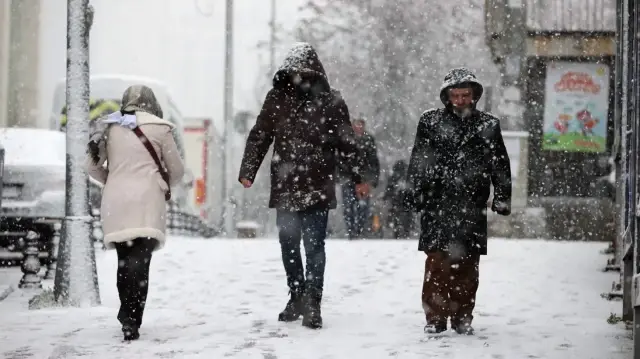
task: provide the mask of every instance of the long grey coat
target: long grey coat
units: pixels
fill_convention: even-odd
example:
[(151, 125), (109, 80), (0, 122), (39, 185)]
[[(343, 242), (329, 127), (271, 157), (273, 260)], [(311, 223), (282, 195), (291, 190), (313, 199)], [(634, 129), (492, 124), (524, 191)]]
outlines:
[[(110, 125), (106, 130), (106, 145), (100, 152), (99, 160), (96, 164), (88, 158), (87, 167), (89, 175), (105, 185), (102, 193), (101, 213), (105, 235), (104, 242), (107, 248), (114, 249), (114, 243), (123, 242), (140, 237), (156, 239), (158, 243), (156, 250), (161, 248), (165, 245), (166, 219), (166, 204), (164, 196), (167, 186), (160, 174), (156, 164), (140, 140), (132, 130), (118, 125)], [(184, 173), (184, 166), (172, 134), (173, 124), (165, 120), (146, 112), (136, 111), (137, 124), (150, 141), (168, 171), (171, 185), (178, 184)]]

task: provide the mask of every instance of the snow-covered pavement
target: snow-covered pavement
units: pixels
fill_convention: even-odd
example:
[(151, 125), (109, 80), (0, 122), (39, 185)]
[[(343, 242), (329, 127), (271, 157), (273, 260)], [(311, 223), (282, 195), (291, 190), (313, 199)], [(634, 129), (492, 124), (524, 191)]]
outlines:
[(451, 335), (438, 339), (427, 339), (422, 330), (424, 322), (420, 299), (425, 255), (416, 251), (416, 241), (329, 241), (325, 296), (323, 303), (324, 328), (319, 331), (308, 330), (297, 323), (280, 323), (275, 319), (288, 298), (277, 240), (197, 240), (174, 237), (152, 260), (151, 287), (140, 340), (129, 344), (122, 342), (119, 324), (116, 319), (118, 300), (115, 284), (116, 258), (114, 251), (97, 253), (102, 304), (99, 308), (26, 311), (26, 296), (18, 290), (0, 303), (0, 356), (7, 359), (28, 358), (181, 358), (339, 359), (358, 358), (472, 358), (621, 359), (629, 356), (631, 345), (630, 334), (621, 324), (611, 325), (606, 321), (611, 313), (620, 313), (622, 303), (603, 300), (599, 294), (608, 290), (618, 274), (600, 272), (606, 258), (599, 251), (605, 247), (603, 243), (490, 240), (489, 255), (482, 258), (480, 270), (481, 280), (474, 324), (478, 333), (473, 338)]

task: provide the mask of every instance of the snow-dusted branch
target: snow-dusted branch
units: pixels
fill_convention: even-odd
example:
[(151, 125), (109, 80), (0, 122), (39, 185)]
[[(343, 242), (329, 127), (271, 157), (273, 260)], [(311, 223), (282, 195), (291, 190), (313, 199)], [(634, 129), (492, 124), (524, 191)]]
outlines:
[(310, 42), (317, 48), (321, 57), (326, 60), (326, 67), (332, 85), (340, 90), (347, 101), (352, 117), (366, 117), (370, 131), (377, 137), (382, 152), (387, 153), (392, 157), (405, 157), (412, 143), (418, 118), (422, 112), (428, 108), (441, 105), (438, 91), (444, 74), (452, 67), (465, 66), (475, 70), (483, 81), (491, 83), (497, 82), (497, 72), (490, 60), (483, 38), (483, 0), (426, 1), (418, 2), (411, 0), (381, 1), (369, 0), (310, 0), (302, 7), (306, 16), (298, 24), (294, 31), (298, 40)]

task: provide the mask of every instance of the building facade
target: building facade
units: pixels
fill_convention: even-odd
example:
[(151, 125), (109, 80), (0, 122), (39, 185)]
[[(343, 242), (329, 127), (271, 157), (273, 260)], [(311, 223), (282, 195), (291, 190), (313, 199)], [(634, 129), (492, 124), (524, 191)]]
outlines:
[(38, 66), (39, 60), (40, 0), (21, 1), (3, 0), (0, 5), (0, 126), (37, 127), (39, 113), (38, 98), (39, 75)]
[(487, 0), (485, 4), (485, 18), (486, 42), (503, 76), (503, 87), (509, 94), (511, 102), (517, 102), (520, 116), (517, 120), (529, 134), (528, 201), (530, 206), (545, 208), (547, 228), (551, 236), (558, 239), (587, 240), (614, 240), (614, 210), (615, 186), (609, 181), (613, 171), (612, 150), (614, 139), (614, 59), (616, 48), (616, 4), (614, 0)]

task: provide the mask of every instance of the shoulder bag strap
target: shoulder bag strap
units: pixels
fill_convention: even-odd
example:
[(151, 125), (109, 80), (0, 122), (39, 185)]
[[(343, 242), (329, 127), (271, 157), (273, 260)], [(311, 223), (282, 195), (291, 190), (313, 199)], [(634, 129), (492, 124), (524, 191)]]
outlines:
[(141, 141), (155, 162), (158, 167), (161, 176), (167, 185), (168, 189), (165, 194), (165, 200), (168, 201), (171, 199), (171, 189), (169, 181), (169, 175), (162, 164), (153, 146), (149, 140), (139, 127), (134, 127), (133, 131)]

